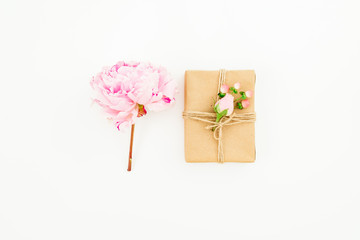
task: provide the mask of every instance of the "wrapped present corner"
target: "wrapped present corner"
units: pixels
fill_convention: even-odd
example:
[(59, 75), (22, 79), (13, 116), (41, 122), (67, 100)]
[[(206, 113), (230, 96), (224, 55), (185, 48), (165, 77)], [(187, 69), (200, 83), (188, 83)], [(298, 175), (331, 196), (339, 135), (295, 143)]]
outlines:
[(254, 96), (250, 99), (250, 107), (243, 109), (235, 109), (232, 119), (226, 118), (218, 124), (214, 123), (216, 117), (214, 111), (214, 106), (221, 84), (225, 83), (230, 86), (232, 86), (239, 81), (242, 89), (255, 91), (255, 72), (252, 70), (208, 71), (188, 70), (185, 74), (185, 97), (184, 110), (185, 148), (185, 158), (187, 162), (255, 162), (255, 121)]

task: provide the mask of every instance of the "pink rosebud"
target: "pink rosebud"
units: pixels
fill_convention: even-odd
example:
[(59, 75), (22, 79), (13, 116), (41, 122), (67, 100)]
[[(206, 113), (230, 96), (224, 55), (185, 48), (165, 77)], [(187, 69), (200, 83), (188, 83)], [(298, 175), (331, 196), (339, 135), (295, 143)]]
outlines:
[(239, 82), (238, 82), (234, 84), (234, 88), (237, 90), (239, 90), (241, 85), (240, 84)]
[(228, 116), (232, 114), (234, 109), (234, 97), (230, 94), (226, 94), (224, 97), (217, 101), (215, 105), (215, 110), (216, 108), (217, 113), (220, 113), (225, 110), (228, 110), (226, 116)]
[(253, 96), (253, 91), (249, 90), (245, 92), (245, 95), (249, 98)]
[(250, 103), (251, 102), (247, 99), (246, 99), (241, 102), (243, 107), (244, 108), (245, 108), (249, 107)]
[(220, 92), (225, 93), (227, 93), (229, 90), (229, 86), (225, 84), (223, 84), (220, 89)]

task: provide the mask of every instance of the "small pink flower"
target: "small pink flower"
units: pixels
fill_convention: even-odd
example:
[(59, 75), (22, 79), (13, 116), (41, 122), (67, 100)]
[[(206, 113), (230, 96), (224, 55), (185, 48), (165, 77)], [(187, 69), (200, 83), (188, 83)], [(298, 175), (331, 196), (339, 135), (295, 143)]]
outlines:
[(245, 92), (245, 95), (249, 98), (251, 98), (253, 95), (253, 91), (249, 90)]
[(240, 84), (239, 82), (238, 82), (234, 84), (234, 88), (237, 90), (239, 90), (241, 85)]
[(218, 113), (219, 113), (225, 110), (228, 110), (226, 116), (228, 116), (232, 114), (234, 109), (234, 97), (230, 94), (226, 94), (226, 95), (215, 103), (215, 108), (217, 112)]
[(244, 108), (245, 108), (249, 107), (250, 103), (251, 102), (247, 99), (246, 99), (241, 102), (241, 103), (243, 107)]
[(223, 84), (220, 89), (220, 92), (225, 93), (227, 93), (229, 90), (229, 86), (225, 84)]

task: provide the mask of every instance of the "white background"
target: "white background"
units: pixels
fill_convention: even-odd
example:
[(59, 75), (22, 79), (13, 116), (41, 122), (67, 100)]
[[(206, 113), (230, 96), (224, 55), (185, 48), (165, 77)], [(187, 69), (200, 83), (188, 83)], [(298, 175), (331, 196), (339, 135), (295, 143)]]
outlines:
[[(0, 111), (0, 239), (127, 239), (360, 239), (360, 177), (359, 136), (360, 28), (359, 1), (279, 1), (101, 1), (12, 1), (0, 3)], [(184, 159), (183, 132), (183, 78), (185, 69), (216, 70), (220, 68), (235, 69), (255, 69), (257, 74), (256, 91), (256, 136), (257, 158), (255, 164), (187, 164)], [(135, 132), (133, 173), (126, 172), (129, 140), (129, 131), (121, 135), (104, 117), (98, 108), (90, 106), (90, 78), (106, 65), (112, 65), (119, 60), (133, 60), (148, 61), (167, 67), (180, 86), (176, 106), (168, 111), (148, 115), (138, 122)]]

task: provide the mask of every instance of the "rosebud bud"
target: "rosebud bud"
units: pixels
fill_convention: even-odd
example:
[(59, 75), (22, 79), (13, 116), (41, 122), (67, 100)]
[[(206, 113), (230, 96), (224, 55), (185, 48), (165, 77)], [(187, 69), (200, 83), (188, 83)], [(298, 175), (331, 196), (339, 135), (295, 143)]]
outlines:
[(244, 100), (241, 102), (243, 107), (245, 108), (249, 107), (250, 103), (251, 102), (247, 99), (245, 100)]
[(245, 92), (246, 96), (249, 98), (253, 96), (253, 91), (249, 90)]
[(229, 90), (229, 86), (225, 84), (223, 84), (220, 89), (220, 92), (225, 93), (227, 93)]
[(226, 94), (225, 97), (222, 98), (215, 103), (215, 111), (216, 113), (220, 113), (224, 111), (225, 110), (227, 110), (227, 112), (226, 116), (228, 116), (232, 114), (234, 109), (234, 97), (230, 94)]

